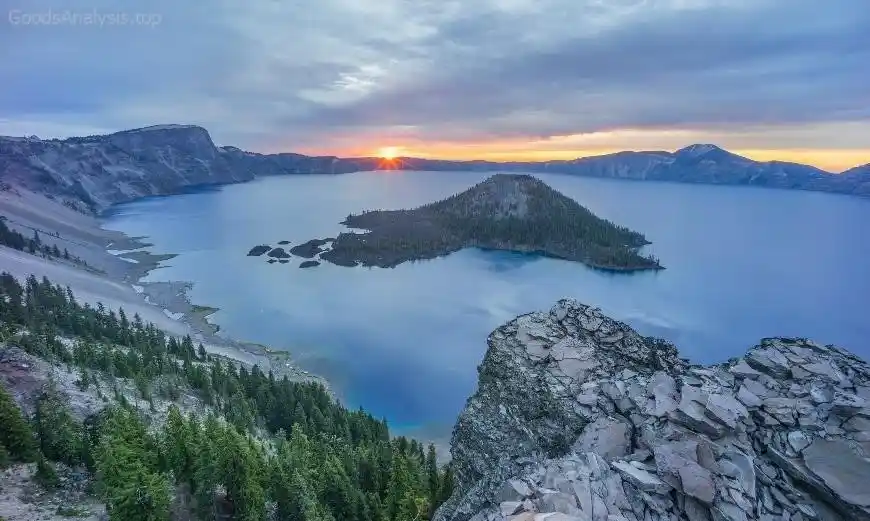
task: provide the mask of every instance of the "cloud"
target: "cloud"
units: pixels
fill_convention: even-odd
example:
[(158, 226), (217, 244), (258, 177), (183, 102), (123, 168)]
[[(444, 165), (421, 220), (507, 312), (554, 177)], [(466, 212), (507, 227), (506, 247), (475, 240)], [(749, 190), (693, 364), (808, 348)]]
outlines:
[(780, 146), (789, 134), (810, 134), (836, 147), (837, 125), (862, 125), (870, 121), (870, 34), (870, 4), (863, 0), (789, 0), (317, 0), (179, 2), (172, 0), (120, 4), (113, 0), (32, 0), (18, 14), (60, 11), (159, 15), (159, 23), (147, 26), (15, 25), (11, 17), (0, 24), (0, 47), (4, 65), (0, 70), (0, 133), (28, 125), (32, 133), (74, 134), (84, 129), (114, 130), (163, 122), (197, 123), (206, 126), (218, 141), (256, 149), (279, 148), (343, 147), (349, 142), (386, 136), (417, 141), (459, 142), (498, 139), (546, 140), (553, 137), (624, 130), (758, 136), (757, 148)]

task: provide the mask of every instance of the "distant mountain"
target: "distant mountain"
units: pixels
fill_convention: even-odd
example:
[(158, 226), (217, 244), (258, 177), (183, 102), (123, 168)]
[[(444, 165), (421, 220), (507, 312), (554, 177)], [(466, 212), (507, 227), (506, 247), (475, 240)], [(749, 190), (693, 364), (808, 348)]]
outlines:
[[(35, 137), (0, 137), (0, 187), (7, 189), (22, 188), (51, 196), (84, 211), (98, 212), (113, 204), (144, 196), (175, 193), (191, 185), (244, 182), (258, 176), (318, 173), (334, 174), (378, 169), (383, 161), (378, 158), (344, 158), (286, 153), (268, 155), (248, 152), (232, 146), (216, 147), (205, 128), (191, 125), (158, 125), (106, 135), (46, 140)], [(747, 185), (822, 191), (870, 197), (870, 166), (859, 167), (844, 174), (832, 174), (811, 166), (777, 161), (759, 162), (730, 153), (714, 145), (696, 144), (674, 152), (658, 151), (627, 152), (562, 161), (528, 162), (451, 161), (400, 157), (399, 163), (405, 169), (444, 171), (449, 170), (559, 173), (593, 177), (712, 184)]]
[(855, 167), (844, 172), (841, 175), (851, 178), (863, 176), (870, 177), (870, 163), (864, 165)]

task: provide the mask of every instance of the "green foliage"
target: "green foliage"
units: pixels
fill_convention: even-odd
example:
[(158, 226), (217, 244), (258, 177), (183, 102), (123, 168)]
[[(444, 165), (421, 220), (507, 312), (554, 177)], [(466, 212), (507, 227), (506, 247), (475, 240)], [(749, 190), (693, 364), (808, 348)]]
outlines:
[(72, 466), (79, 464), (82, 460), (81, 435), (81, 426), (73, 420), (53, 385), (41, 394), (37, 402), (36, 412), (34, 422), (40, 450), (44, 456), (50, 460), (63, 462)]
[(62, 252), (56, 244), (50, 247), (44, 244), (41, 239), (38, 232), (34, 231), (32, 238), (27, 238), (17, 231), (10, 229), (6, 223), (7, 219), (5, 216), (0, 216), (0, 244), (21, 251), (25, 251), (32, 254), (40, 254), (44, 257), (62, 258), (66, 260), (71, 260), (77, 264), (87, 266), (87, 263), (77, 256), (72, 256), (65, 248)]
[(43, 454), (39, 453), (37, 456), (36, 465), (36, 472), (34, 476), (35, 481), (47, 490), (54, 490), (59, 484), (59, 479), (53, 466), (50, 462), (48, 462)]
[(8, 451), (4, 445), (0, 442), (0, 470), (4, 469), (10, 465), (11, 461)]
[(143, 425), (133, 412), (122, 408), (112, 410), (104, 425), (100, 443), (97, 453), (96, 464), (102, 496), (106, 502), (110, 520), (115, 521), (169, 521), (169, 483), (165, 475), (157, 471), (157, 455), (154, 449), (156, 445), (147, 433)]
[[(403, 437), (391, 439), (387, 424), (360, 410), (346, 410), (319, 384), (298, 382), (198, 352), (190, 338), (169, 337), (139, 317), (78, 303), (70, 290), (30, 276), (23, 286), (7, 273), (0, 274), (0, 323), (28, 332), (19, 335), (19, 345), (32, 354), (79, 367), (79, 388), (87, 388), (108, 380), (114, 389), (116, 405), (80, 424), (74, 421), (60, 398), (50, 389), (40, 398), (34, 423), (41, 448), (47, 458), (86, 466), (97, 474), (97, 490), (105, 501), (112, 521), (167, 521), (173, 484), (191, 492), (196, 516), (203, 521), (221, 518), (242, 521), (265, 520), (267, 502), (275, 502), (279, 519), (293, 521), (404, 521), (428, 519), (452, 488), (448, 469), (438, 469), (433, 449)], [(172, 405), (163, 426), (150, 431), (121, 391), (119, 377), (135, 384), (140, 398), (179, 397), (181, 391), (197, 393), (216, 412), (205, 417), (185, 416)], [(0, 393), (0, 440), (14, 457), (28, 445), (34, 455), (33, 433), (6, 392)], [(253, 433), (270, 432), (275, 446), (267, 448)], [(71, 350), (58, 340), (58, 334), (77, 339)]]
[(35, 447), (32, 430), (24, 418), (21, 411), (15, 403), (12, 397), (2, 385), (0, 385), (0, 445), (3, 445), (12, 459), (20, 461), (32, 461), (35, 456)]
[(74, 507), (58, 506), (56, 513), (57, 515), (65, 517), (72, 517), (76, 518), (87, 517), (91, 514), (88, 510), (81, 508)]

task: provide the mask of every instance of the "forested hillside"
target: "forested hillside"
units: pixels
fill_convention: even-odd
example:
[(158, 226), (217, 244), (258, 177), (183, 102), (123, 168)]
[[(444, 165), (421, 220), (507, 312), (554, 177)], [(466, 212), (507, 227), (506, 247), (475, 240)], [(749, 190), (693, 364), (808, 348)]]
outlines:
[[(0, 274), (0, 332), (4, 346), (17, 346), (32, 355), (78, 371), (77, 388), (95, 390), (106, 406), (81, 420), (68, 410), (63, 392), (50, 385), (41, 391), (31, 418), (22, 413), (8, 389), (0, 390), (0, 465), (36, 462), (36, 478), (47, 490), (57, 485), (56, 469), (66, 466), (85, 468), (93, 478), (93, 493), (103, 499), (112, 521), (158, 521), (174, 519), (195, 519), (319, 521), (404, 521), (428, 519), (453, 488), (450, 467), (438, 468), (434, 448), (403, 437), (391, 438), (386, 422), (361, 411), (347, 411), (320, 384), (298, 382), (208, 355), (201, 345), (197, 348), (190, 338), (167, 337), (153, 325), (138, 318), (77, 302), (71, 290), (30, 277), (23, 286), (10, 274)], [(202, 402), (201, 412), (183, 413), (175, 403), (190, 392)], [(135, 397), (123, 393), (124, 383), (134, 383)], [(165, 402), (173, 402), (164, 416), (156, 413)]]

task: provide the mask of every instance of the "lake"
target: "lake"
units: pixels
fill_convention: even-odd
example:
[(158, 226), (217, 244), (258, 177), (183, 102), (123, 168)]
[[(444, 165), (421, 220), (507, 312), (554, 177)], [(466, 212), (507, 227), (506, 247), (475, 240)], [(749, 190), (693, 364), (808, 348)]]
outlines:
[(811, 192), (578, 178), (566, 175), (538, 175), (542, 180), (603, 217), (646, 234), (666, 270), (631, 274), (602, 273), (577, 263), (499, 252), (465, 250), (440, 259), (403, 264), (394, 269), (346, 268), (325, 264), (312, 269), (298, 269), (299, 258), (286, 265), (266, 263), (264, 258), (245, 256), (253, 245), (334, 236), (344, 229), (339, 223), (349, 214), (371, 209), (409, 208), (459, 192), (484, 179), (489, 174), (462, 172), (369, 172), (334, 176), (304, 175), (276, 177), (167, 197), (149, 198), (114, 207), (106, 216), (105, 227), (134, 236), (147, 236), (154, 252), (180, 254), (145, 280), (192, 280), (192, 301), (221, 308), (211, 319), (229, 336), (289, 350), (302, 367), (326, 377), (350, 407), (362, 406), (405, 432), (420, 429), (444, 435), (476, 386), (476, 369), (485, 351), (488, 332), (519, 314), (548, 309), (561, 297), (574, 297), (632, 325), (642, 333), (674, 341), (683, 355), (698, 363), (718, 362), (740, 354), (766, 336), (801, 336), (846, 347), (864, 358), (870, 357), (870, 323), (867, 313), (870, 290), (870, 200)]

